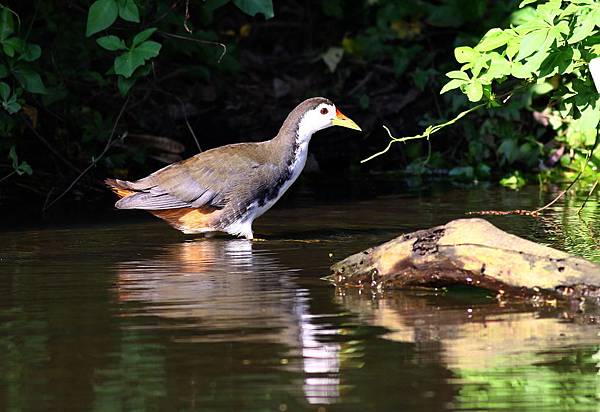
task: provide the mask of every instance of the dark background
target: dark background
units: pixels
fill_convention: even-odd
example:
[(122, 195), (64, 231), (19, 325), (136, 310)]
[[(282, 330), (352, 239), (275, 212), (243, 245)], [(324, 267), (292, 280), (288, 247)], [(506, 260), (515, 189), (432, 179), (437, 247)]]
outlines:
[[(446, 79), (443, 73), (458, 68), (452, 52), (455, 46), (475, 43), (490, 27), (506, 27), (517, 3), (479, 0), (412, 1), (370, 0), (276, 1), (273, 18), (267, 19), (261, 14), (250, 16), (230, 1), (189, 1), (186, 19), (186, 1), (164, 0), (135, 1), (139, 9), (139, 24), (119, 19), (108, 29), (87, 38), (85, 34), (89, 4), (82, 0), (10, 2), (6, 4), (19, 16), (14, 35), (41, 47), (41, 57), (30, 64), (45, 84), (46, 94), (24, 92), (20, 97), (23, 109), (12, 115), (0, 109), (0, 179), (0, 207), (7, 224), (25, 221), (57, 218), (62, 215), (98, 213), (112, 209), (113, 195), (101, 184), (105, 177), (135, 179), (199, 151), (191, 130), (203, 150), (230, 143), (273, 138), (287, 113), (306, 97), (326, 96), (364, 129), (363, 135), (335, 128), (318, 133), (312, 141), (307, 171), (288, 197), (308, 186), (323, 197), (370, 196), (375, 192), (397, 189), (416, 176), (448, 176), (459, 180), (466, 166), (471, 169), (468, 179), (495, 179), (510, 168), (529, 169), (538, 162), (540, 153), (507, 161), (501, 150), (502, 140), (536, 134), (543, 141), (543, 132), (519, 99), (499, 114), (484, 111), (437, 135), (432, 140), (394, 146), (387, 154), (362, 165), (360, 160), (385, 147), (389, 138), (381, 126), (386, 124), (397, 137), (419, 133), (428, 125), (449, 119), (468, 106), (461, 93), (438, 94)], [(107, 33), (128, 39), (149, 26), (158, 28), (151, 38), (161, 44), (160, 54), (136, 72), (136, 83), (124, 97), (117, 88), (117, 78), (111, 68), (116, 54), (100, 47), (94, 40)], [(11, 148), (32, 167), (33, 175), (13, 173), (13, 161), (6, 156)], [(331, 47), (343, 49), (343, 56), (332, 72), (322, 59)], [(223, 42), (228, 50), (220, 61), (222, 47), (205, 41)], [(15, 88), (20, 83), (9, 75), (4, 81)], [(4, 53), (0, 57), (7, 65), (11, 58)]]

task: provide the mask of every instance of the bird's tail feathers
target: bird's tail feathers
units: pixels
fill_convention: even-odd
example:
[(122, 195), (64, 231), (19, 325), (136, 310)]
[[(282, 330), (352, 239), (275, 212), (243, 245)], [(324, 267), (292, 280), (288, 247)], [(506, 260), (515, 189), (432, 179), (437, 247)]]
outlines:
[(113, 192), (119, 196), (119, 198), (123, 198), (132, 195), (137, 191), (131, 189), (128, 184), (129, 182), (117, 179), (106, 178), (104, 182)]

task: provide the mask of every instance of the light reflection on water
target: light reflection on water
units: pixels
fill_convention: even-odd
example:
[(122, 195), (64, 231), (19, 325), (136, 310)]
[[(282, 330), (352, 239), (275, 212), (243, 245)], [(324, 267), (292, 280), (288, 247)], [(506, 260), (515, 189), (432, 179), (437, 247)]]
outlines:
[[(253, 241), (235, 240), (202, 239), (168, 246), (163, 252), (149, 260), (139, 260), (119, 263), (117, 270), (117, 296), (120, 303), (143, 302), (145, 315), (185, 320), (182, 326), (192, 331), (200, 331), (175, 341), (201, 343), (206, 342), (259, 341), (282, 345), (287, 348), (286, 358), (281, 359), (282, 365), (289, 365), (286, 369), (305, 374), (304, 387), (306, 398), (310, 403), (333, 403), (339, 396), (339, 362), (338, 357), (339, 345), (318, 342), (321, 335), (334, 335), (339, 331), (311, 323), (307, 290), (297, 286), (291, 277), (296, 271), (281, 267), (271, 253), (253, 251)], [(290, 362), (289, 357), (300, 360)]]
[[(598, 369), (600, 342), (595, 312), (578, 313), (577, 308), (543, 308), (513, 303), (503, 304), (473, 291), (362, 293), (355, 290), (336, 290), (320, 280), (333, 260), (391, 238), (399, 233), (445, 223), (469, 210), (534, 208), (532, 193), (459, 189), (341, 204), (272, 210), (256, 228), (268, 241), (258, 242), (227, 238), (186, 239), (158, 222), (107, 225), (65, 229), (0, 233), (0, 366), (0, 410), (40, 409), (139, 410), (357, 410), (471, 410), (494, 409), (517, 410), (597, 410), (600, 384)], [(492, 222), (511, 232), (600, 261), (594, 226), (583, 223), (575, 213), (578, 200), (568, 199), (572, 208), (557, 207), (538, 221), (522, 217), (492, 218)], [(591, 200), (583, 215), (587, 222), (600, 222), (597, 198)]]

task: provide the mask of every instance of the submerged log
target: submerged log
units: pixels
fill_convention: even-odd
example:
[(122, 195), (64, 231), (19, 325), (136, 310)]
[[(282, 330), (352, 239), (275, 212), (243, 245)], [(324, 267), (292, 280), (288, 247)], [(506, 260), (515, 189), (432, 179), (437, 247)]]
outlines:
[(458, 219), (445, 225), (400, 236), (384, 244), (364, 250), (333, 265), (331, 279), (336, 286), (350, 286), (382, 289), (445, 286), (461, 284), (474, 286), (497, 292), (499, 296), (524, 297), (536, 297), (548, 299), (600, 298), (600, 266), (585, 260), (504, 232), (483, 219)]

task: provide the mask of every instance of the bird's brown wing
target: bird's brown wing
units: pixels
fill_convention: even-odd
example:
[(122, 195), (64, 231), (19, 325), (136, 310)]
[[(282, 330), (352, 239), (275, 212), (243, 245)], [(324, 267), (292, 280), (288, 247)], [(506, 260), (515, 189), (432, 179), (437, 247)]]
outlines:
[(180, 162), (168, 166), (142, 179), (132, 182), (116, 181), (120, 187), (131, 192), (116, 203), (117, 208), (128, 209), (163, 210), (167, 209), (208, 207), (219, 209), (226, 207), (232, 200), (232, 193), (236, 194), (237, 201), (247, 195), (253, 186), (260, 186), (260, 181), (264, 181), (270, 173), (273, 173), (274, 166), (267, 162), (260, 150), (256, 150), (258, 144), (241, 144), (223, 147), (205, 152)]

